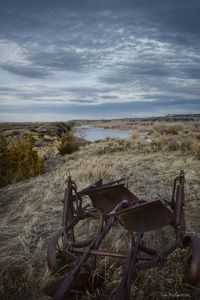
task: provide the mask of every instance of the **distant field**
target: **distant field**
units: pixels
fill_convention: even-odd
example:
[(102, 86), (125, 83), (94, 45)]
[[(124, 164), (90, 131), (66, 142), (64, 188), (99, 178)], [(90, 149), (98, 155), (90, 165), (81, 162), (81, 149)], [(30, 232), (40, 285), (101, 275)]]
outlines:
[[(62, 205), (61, 201), (63, 197), (66, 176), (70, 173), (80, 189), (100, 178), (106, 181), (118, 179), (125, 176), (129, 176), (129, 188), (139, 197), (149, 200), (155, 199), (156, 192), (168, 200), (172, 192), (173, 177), (183, 168), (186, 174), (186, 211), (188, 231), (200, 234), (200, 119), (191, 120), (150, 120), (146, 121), (142, 120), (134, 121), (126, 120), (100, 121), (88, 122), (92, 125), (127, 130), (134, 132), (129, 140), (121, 140), (109, 139), (80, 146), (79, 150), (69, 155), (60, 156), (55, 153), (47, 163), (51, 164), (44, 175), (38, 176), (16, 184), (8, 186), (0, 190), (0, 299), (28, 299), (35, 300), (50, 299), (44, 295), (43, 288), (50, 279), (46, 261), (46, 253), (47, 241), (55, 231), (61, 227), (62, 213)], [(132, 293), (137, 299), (172, 299), (169, 295), (183, 295), (182, 299), (200, 299), (200, 290), (192, 290), (184, 287), (182, 280), (185, 275), (183, 265), (186, 253), (182, 250), (178, 250), (170, 258), (166, 265), (162, 268), (156, 268), (139, 274)], [(104, 270), (104, 284), (98, 297), (98, 292), (77, 298), (83, 299), (113, 299), (115, 290), (120, 278), (121, 266), (114, 260), (102, 259), (101, 265)], [(126, 240), (120, 229), (108, 237), (107, 244), (111, 249), (116, 250), (123, 246)], [(155, 239), (155, 234), (149, 234), (149, 240), (164, 245), (171, 237), (171, 233), (161, 229)], [(145, 140), (140, 139), (139, 131), (146, 130), (149, 134)], [(89, 233), (90, 227), (86, 223), (85, 236)], [(15, 125), (13, 129), (9, 126), (9, 130), (16, 130)], [(34, 124), (32, 124), (32, 132), (34, 132)], [(41, 142), (45, 134), (40, 136)], [(80, 227), (80, 235), (84, 234)], [(26, 123), (23, 130), (27, 130)]]

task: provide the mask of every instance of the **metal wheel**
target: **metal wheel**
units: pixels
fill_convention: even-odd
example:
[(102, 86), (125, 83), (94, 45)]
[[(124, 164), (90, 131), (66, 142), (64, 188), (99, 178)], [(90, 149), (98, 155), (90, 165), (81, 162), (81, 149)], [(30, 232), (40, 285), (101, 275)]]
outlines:
[(187, 269), (187, 278), (186, 278), (188, 283), (191, 287), (195, 287), (199, 285), (200, 281), (200, 237), (194, 236), (186, 236), (183, 241), (183, 245), (186, 249), (187, 246), (189, 248), (186, 265)]
[(93, 237), (90, 238), (86, 240), (81, 240), (74, 242), (73, 241), (71, 237), (71, 231), (68, 232), (70, 233), (64, 233), (64, 230), (58, 230), (52, 237), (49, 241), (48, 243), (47, 252), (47, 260), (49, 269), (52, 273), (56, 273), (61, 271), (66, 265), (70, 266), (77, 257), (78, 256), (74, 254), (69, 251), (67, 251), (67, 247), (70, 241), (70, 245), (76, 248), (84, 248), (88, 246), (91, 242), (93, 238)]
[(64, 230), (59, 230), (59, 231), (55, 233), (49, 241), (48, 243), (47, 252), (47, 258), (48, 266), (51, 272), (53, 273), (57, 272), (61, 269), (69, 262), (70, 258), (70, 255), (69, 258), (66, 254), (65, 247), (66, 249), (66, 240), (64, 234)]

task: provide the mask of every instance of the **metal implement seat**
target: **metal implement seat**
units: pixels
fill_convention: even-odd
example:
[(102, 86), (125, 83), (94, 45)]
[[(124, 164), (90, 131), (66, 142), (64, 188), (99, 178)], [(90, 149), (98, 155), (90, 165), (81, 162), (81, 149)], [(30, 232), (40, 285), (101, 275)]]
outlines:
[(137, 203), (131, 207), (113, 213), (118, 219), (125, 229), (130, 230), (136, 232), (146, 232), (158, 229), (173, 222), (175, 217), (173, 212), (168, 208), (159, 200), (154, 200), (156, 201), (147, 202), (137, 205)]
[(102, 213), (108, 213), (114, 209), (118, 204), (124, 200), (126, 200), (131, 203), (139, 200), (136, 196), (125, 187), (123, 183), (118, 185), (110, 185), (97, 187), (89, 189), (88, 190), (84, 192), (84, 194), (89, 196), (91, 200), (94, 207)]

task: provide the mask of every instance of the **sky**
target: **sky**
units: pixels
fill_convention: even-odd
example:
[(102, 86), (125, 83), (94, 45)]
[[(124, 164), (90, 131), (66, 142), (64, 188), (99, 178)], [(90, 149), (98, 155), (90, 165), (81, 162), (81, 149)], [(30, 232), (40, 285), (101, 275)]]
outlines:
[(72, 119), (99, 119), (161, 116), (172, 114), (200, 113), (200, 0), (25, 0), (0, 0), (0, 121), (66, 121)]

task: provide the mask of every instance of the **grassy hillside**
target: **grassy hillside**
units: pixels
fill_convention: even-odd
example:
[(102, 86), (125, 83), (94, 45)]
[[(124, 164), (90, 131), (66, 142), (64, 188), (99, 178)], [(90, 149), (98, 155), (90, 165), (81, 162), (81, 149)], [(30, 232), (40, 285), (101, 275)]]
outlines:
[(30, 122), (31, 123), (0, 123), (0, 135), (4, 136), (8, 140), (10, 147), (14, 144), (19, 140), (21, 140), (30, 135), (34, 138), (34, 148), (42, 158), (48, 159), (52, 156), (55, 156), (58, 152), (58, 148), (61, 137), (68, 134), (72, 131), (73, 124), (70, 122), (38, 123), (34, 123)]
[[(164, 124), (162, 128), (154, 123), (150, 128), (146, 128), (149, 132), (154, 127), (151, 134), (147, 140), (142, 140), (135, 133), (130, 140), (119, 140), (109, 139), (84, 146), (78, 151), (62, 158), (62, 163), (56, 164), (51, 172), (45, 174), (5, 188), (0, 190), (0, 252), (0, 299), (49, 299), (43, 292), (44, 287), (50, 278), (46, 261), (46, 253), (47, 241), (55, 231), (61, 227), (62, 213), (62, 202), (66, 177), (69, 173), (77, 183), (79, 189), (100, 178), (104, 178), (105, 181), (113, 180), (129, 175), (129, 188), (139, 197), (149, 200), (155, 199), (157, 193), (169, 200), (172, 191), (173, 177), (183, 168), (186, 174), (186, 199), (187, 205), (186, 210), (188, 231), (200, 233), (200, 179), (200, 153), (198, 129), (199, 123), (195, 122), (187, 126), (184, 124), (179, 128), (173, 131)], [(138, 299), (175, 299), (177, 294), (182, 299), (200, 299), (200, 291), (188, 289), (183, 284), (181, 280), (185, 277), (183, 263), (187, 253), (183, 250), (178, 250), (171, 255), (170, 259), (163, 268), (157, 268), (140, 273), (131, 293)], [(121, 273), (121, 265), (115, 260), (104, 258), (101, 262), (101, 268), (104, 272), (104, 283), (102, 289), (91, 295), (89, 293), (80, 299), (108, 299), (107, 295), (111, 295), (109, 299), (113, 298)], [(105, 242), (110, 249), (118, 250), (126, 244), (126, 236), (123, 229), (119, 227), (112, 231)], [(153, 233), (148, 234), (147, 239), (156, 244), (164, 245), (172, 238), (172, 233), (166, 229)], [(80, 235), (88, 235), (90, 228), (88, 223), (82, 232), (82, 226), (78, 231)], [(136, 128), (132, 128), (134, 133)]]

